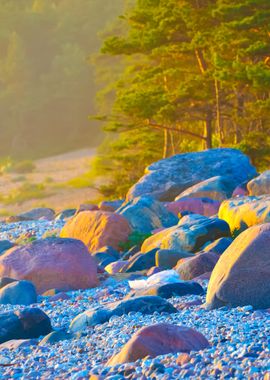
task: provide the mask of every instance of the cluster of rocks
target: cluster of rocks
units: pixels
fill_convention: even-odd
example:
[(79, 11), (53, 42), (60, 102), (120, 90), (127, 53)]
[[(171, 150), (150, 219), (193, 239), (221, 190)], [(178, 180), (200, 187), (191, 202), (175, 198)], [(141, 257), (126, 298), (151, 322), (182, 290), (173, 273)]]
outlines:
[[(234, 149), (214, 149), (207, 151), (178, 155), (155, 163), (146, 169), (146, 173), (129, 191), (125, 200), (108, 201), (95, 205), (82, 205), (76, 210), (65, 210), (57, 215), (52, 209), (41, 208), (10, 218), (1, 224), (0, 243), (0, 326), (0, 358), (7, 367), (2, 373), (3, 378), (28, 376), (33, 379), (42, 376), (81, 379), (87, 378), (116, 379), (179, 378), (216, 378), (220, 376), (242, 378), (250, 375), (255, 379), (269, 376), (269, 347), (266, 342), (270, 305), (270, 171), (258, 174), (245, 155)], [(244, 348), (243, 339), (239, 339), (239, 346), (230, 343), (226, 349), (226, 337), (221, 348), (210, 332), (219, 327), (225, 312), (235, 328), (236, 337), (242, 320), (235, 313), (249, 313), (248, 325), (260, 332), (260, 339), (250, 338)], [(64, 342), (69, 347), (80, 347), (88, 341), (88, 360), (85, 355), (70, 366), (63, 365), (61, 369), (49, 370), (41, 364), (47, 361), (41, 352), (53, 352), (52, 345), (57, 345), (57, 350), (62, 351)], [(33, 364), (33, 370), (20, 370), (16, 364), (16, 355), (26, 355), (30, 361), (34, 346), (41, 359), (39, 375), (37, 366)], [(108, 333), (107, 347), (99, 348), (105, 352), (91, 359), (91, 349), (97, 344), (92, 335), (102, 337), (103, 346)], [(247, 349), (246, 364), (236, 362), (237, 351)], [(110, 346), (110, 327), (114, 320), (119, 321), (112, 343), (113, 351)], [(208, 326), (194, 322), (198, 319), (208, 319)], [(254, 356), (247, 354), (254, 344), (256, 348)], [(212, 354), (216, 355), (215, 365), (209, 363)], [(61, 318), (56, 318), (54, 311), (65, 315)], [(186, 312), (190, 323), (185, 323), (183, 316)], [(138, 325), (136, 313), (143, 317)], [(140, 237), (134, 244), (132, 237), (136, 235)], [(120, 332), (125, 331), (124, 338), (118, 338)], [(223, 363), (223, 353), (227, 353), (227, 360)], [(1, 359), (1, 351), (7, 355)], [(106, 296), (109, 288), (112, 294)], [(129, 330), (130, 318), (133, 324)]]

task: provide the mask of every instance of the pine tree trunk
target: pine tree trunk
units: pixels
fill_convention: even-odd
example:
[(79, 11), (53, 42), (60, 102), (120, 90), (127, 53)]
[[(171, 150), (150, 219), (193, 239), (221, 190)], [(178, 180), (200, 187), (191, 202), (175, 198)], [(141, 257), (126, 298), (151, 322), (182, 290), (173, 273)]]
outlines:
[(216, 121), (217, 131), (219, 138), (219, 145), (222, 145), (224, 142), (224, 136), (223, 123), (221, 113), (220, 91), (220, 84), (216, 78), (215, 81), (215, 86), (216, 104)]
[(204, 128), (205, 144), (205, 148), (207, 149), (211, 149), (212, 147), (212, 112), (210, 111), (208, 111), (206, 117), (206, 119), (204, 123)]
[(169, 132), (168, 134), (168, 129), (164, 129), (164, 138), (163, 153), (163, 159), (167, 158), (168, 157), (169, 143), (168, 138)]
[(174, 136), (172, 131), (170, 131), (170, 135), (171, 149), (172, 155), (175, 155), (176, 154), (174, 140)]
[(244, 96), (239, 93), (237, 93), (237, 117), (238, 119), (235, 125), (235, 143), (239, 143), (241, 141), (242, 137), (240, 128), (239, 123), (239, 119), (240, 121), (243, 117), (244, 113)]

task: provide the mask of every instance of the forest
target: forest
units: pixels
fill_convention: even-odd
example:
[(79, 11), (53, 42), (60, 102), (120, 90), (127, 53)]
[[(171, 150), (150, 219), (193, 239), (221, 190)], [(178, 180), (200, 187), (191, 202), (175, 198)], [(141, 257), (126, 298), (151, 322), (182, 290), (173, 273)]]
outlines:
[(168, 0), (71, 0), (1, 0), (0, 15), (0, 145), (1, 157), (11, 156), (17, 159), (33, 159), (88, 146), (99, 146), (90, 177), (107, 177), (108, 181), (99, 188), (106, 197), (123, 197), (127, 190), (142, 174), (146, 166), (156, 160), (180, 153), (218, 147), (236, 147), (247, 153), (259, 171), (268, 168), (270, 159), (270, 28), (270, 0)]
[(123, 0), (45, 0), (0, 0), (0, 136), (0, 157), (8, 156), (31, 159), (57, 153), (84, 146), (95, 146), (102, 140), (102, 134), (99, 127), (95, 122), (89, 122), (88, 115), (94, 112), (97, 87), (94, 72), (94, 67), (91, 63), (91, 56), (98, 52), (101, 44), (99, 32), (121, 12)]
[(143, 173), (145, 166), (158, 159), (168, 157), (173, 154), (216, 147), (236, 147), (248, 154), (259, 170), (269, 166), (270, 158), (270, 28), (270, 4), (268, 0), (242, 0), (235, 2), (228, 0), (138, 0), (130, 5), (115, 23), (115, 28), (104, 38), (101, 53), (111, 62), (107, 69), (112, 79), (99, 94), (100, 108), (96, 118), (102, 122), (108, 137), (99, 149), (99, 154), (95, 164), (96, 173), (108, 173), (112, 178), (110, 185), (103, 186), (102, 191), (107, 196), (123, 196), (130, 185)]

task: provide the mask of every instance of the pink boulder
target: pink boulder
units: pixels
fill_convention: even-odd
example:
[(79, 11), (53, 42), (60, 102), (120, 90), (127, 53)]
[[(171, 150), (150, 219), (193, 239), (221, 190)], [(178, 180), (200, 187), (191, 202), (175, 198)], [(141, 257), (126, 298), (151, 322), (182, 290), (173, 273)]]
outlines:
[(127, 241), (131, 231), (128, 221), (122, 216), (116, 213), (100, 211), (85, 211), (78, 214), (67, 222), (63, 228), (60, 235), (62, 237), (74, 238), (83, 241), (88, 248), (90, 252), (94, 252), (105, 246), (110, 246), (116, 249), (120, 249), (119, 244)]
[(196, 351), (201, 350), (209, 346), (209, 342), (202, 334), (191, 328), (164, 323), (144, 327), (137, 331), (117, 355), (113, 356), (108, 362), (107, 365), (111, 366), (129, 362), (134, 362), (139, 359), (145, 358), (147, 356), (154, 357), (165, 354), (181, 352), (188, 353), (191, 351)]
[(206, 198), (184, 198), (182, 199), (177, 201), (166, 203), (165, 206), (167, 210), (175, 214), (176, 215), (181, 214), (184, 212), (189, 212), (206, 216), (212, 216), (218, 213), (218, 212), (221, 202), (219, 201)]
[(33, 282), (36, 287), (39, 295), (50, 289), (54, 288), (63, 291), (90, 288), (98, 285), (97, 268), (95, 261), (89, 253), (85, 245), (78, 240), (72, 239), (50, 238), (35, 241), (27, 245), (12, 248), (0, 257), (0, 277), (10, 277), (19, 280), (28, 280)]
[(220, 256), (213, 252), (201, 252), (189, 258), (180, 259), (176, 265), (175, 269), (180, 275), (181, 279), (186, 280), (191, 280), (205, 274), (205, 273), (212, 272)]

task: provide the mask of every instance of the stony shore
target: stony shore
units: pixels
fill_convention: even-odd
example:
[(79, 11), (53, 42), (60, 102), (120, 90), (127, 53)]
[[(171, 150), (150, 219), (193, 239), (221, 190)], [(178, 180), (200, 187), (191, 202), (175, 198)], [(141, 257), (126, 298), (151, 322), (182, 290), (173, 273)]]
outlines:
[(270, 380), (270, 218), (270, 170), (259, 175), (241, 152), (229, 149), (214, 150), (180, 155), (152, 164), (146, 173), (129, 191), (124, 200), (104, 201), (97, 205), (81, 204), (75, 209), (66, 209), (57, 214), (52, 208), (38, 208), (10, 217), (0, 225), (0, 379), (50, 380), (58, 379), (89, 380), (208, 379)]
[[(33, 346), (27, 345), (14, 350), (5, 349), (0, 352), (0, 378), (5, 379), (17, 378), (30, 379), (87, 379), (92, 375), (100, 375), (107, 379), (175, 379), (186, 378), (215, 379), (219, 378), (230, 379), (263, 379), (270, 367), (269, 361), (270, 314), (263, 311), (255, 311), (249, 306), (232, 309), (224, 308), (212, 311), (207, 311), (201, 306), (187, 306), (193, 300), (204, 302), (204, 296), (185, 296), (172, 298), (168, 300), (180, 311), (175, 314), (156, 314), (144, 316), (139, 312), (117, 317), (112, 317), (109, 322), (90, 328), (79, 336), (53, 344), (37, 345), (38, 339)], [(203, 333), (209, 340), (211, 347), (202, 351), (190, 353), (187, 362), (181, 365), (180, 358), (181, 354), (167, 354), (154, 359), (148, 358), (132, 363), (111, 367), (105, 367), (106, 361), (125, 344), (140, 327), (162, 322), (166, 322), (192, 327)], [(122, 299), (129, 291), (127, 280), (118, 282), (111, 279), (98, 288), (89, 290), (68, 292), (70, 299), (51, 302), (49, 298), (41, 297), (37, 306), (46, 312), (50, 318), (55, 329), (67, 329), (71, 321), (75, 316), (91, 307), (98, 307), (112, 301)], [(0, 312), (19, 308), (14, 306), (0, 306)]]

